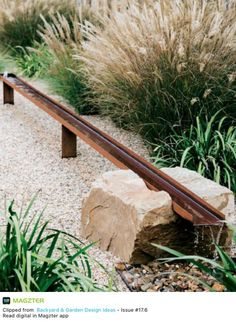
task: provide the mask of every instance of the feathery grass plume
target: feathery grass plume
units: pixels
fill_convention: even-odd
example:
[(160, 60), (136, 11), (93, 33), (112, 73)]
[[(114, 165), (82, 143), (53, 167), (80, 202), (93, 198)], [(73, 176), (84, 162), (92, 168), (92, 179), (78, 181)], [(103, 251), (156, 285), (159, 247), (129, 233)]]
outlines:
[(28, 46), (32, 46), (34, 42), (40, 40), (37, 30), (42, 23), (40, 16), (43, 14), (45, 19), (49, 19), (51, 14), (58, 12), (68, 16), (75, 13), (76, 9), (76, 2), (73, 0), (0, 0), (0, 38), (2, 45), (8, 48), (15, 47), (15, 54), (18, 46), (25, 48)]
[(126, 10), (127, 6), (128, 7), (130, 0), (79, 0), (79, 6), (83, 7), (87, 7), (91, 9), (92, 11), (97, 12), (102, 15), (104, 16), (108, 16), (111, 12)]
[(74, 58), (85, 63), (84, 71), (87, 75), (89, 84), (94, 93), (94, 100), (100, 107), (102, 113), (109, 115), (117, 122), (122, 125), (140, 132), (152, 142), (168, 134), (169, 128), (174, 125), (184, 128), (188, 127), (195, 119), (197, 115), (206, 113), (210, 116), (221, 109), (229, 115), (235, 118), (236, 104), (236, 26), (236, 1), (232, 0), (228, 4), (223, 0), (210, 1), (204, 0), (185, 0), (181, 1), (163, 0), (155, 0), (138, 5), (136, 1), (130, 1), (127, 10), (120, 12), (114, 12), (108, 17), (103, 17), (103, 28), (96, 26), (89, 30), (85, 31), (88, 41), (83, 43), (84, 52)]
[[(103, 17), (107, 17), (111, 16), (114, 12), (119, 12), (126, 11), (129, 6), (130, 0), (79, 0), (78, 3), (78, 14), (80, 23), (84, 24), (84, 25), (89, 22), (96, 26), (98, 26), (102, 27), (103, 25)], [(145, 2), (150, 0), (136, 0), (138, 3), (138, 1)]]

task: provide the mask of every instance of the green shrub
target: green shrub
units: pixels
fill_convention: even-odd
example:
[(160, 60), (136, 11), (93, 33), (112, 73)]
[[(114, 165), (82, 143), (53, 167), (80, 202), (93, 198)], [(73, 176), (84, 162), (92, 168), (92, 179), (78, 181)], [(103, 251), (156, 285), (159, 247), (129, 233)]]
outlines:
[[(213, 260), (206, 258), (200, 256), (186, 255), (164, 246), (153, 244), (153, 245), (166, 252), (174, 256), (170, 258), (164, 258), (163, 261), (168, 261), (183, 260), (191, 263), (204, 273), (208, 274), (223, 285), (227, 291), (234, 292), (236, 291), (236, 264), (233, 258), (229, 255), (219, 246), (215, 244), (215, 246), (218, 256), (218, 260)], [(235, 246), (236, 240), (235, 228), (233, 228), (234, 232), (233, 237), (233, 242)], [(209, 289), (213, 290), (210, 285), (204, 282), (204, 283)]]
[(153, 159), (156, 166), (160, 168), (166, 166), (171, 167), (178, 166), (187, 168), (198, 172), (205, 177), (214, 180), (220, 184), (224, 185), (236, 192), (236, 127), (227, 125), (230, 121), (226, 116), (221, 119), (216, 119), (220, 112), (219, 112), (209, 119), (206, 116), (205, 119), (197, 117), (196, 120), (196, 126), (191, 125), (190, 128), (179, 133), (172, 129), (171, 135), (161, 141), (155, 149)]
[(18, 53), (16, 48), (22, 47), (24, 48), (32, 46), (35, 41), (40, 41), (40, 37), (37, 32), (38, 28), (42, 23), (41, 14), (47, 19), (50, 20), (50, 15), (57, 12), (62, 12), (63, 14), (68, 16), (75, 13), (75, 1), (73, 0), (1, 0), (0, 3), (0, 40), (3, 46), (9, 48), (14, 48), (12, 54)]
[[(31, 77), (41, 77), (45, 75), (48, 71), (49, 67), (52, 62), (52, 57), (47, 48), (45, 44), (35, 44), (34, 48), (30, 48), (24, 49), (26, 48), (22, 47), (17, 48), (18, 53), (19, 54), (15, 56), (14, 60), (18, 67), (21, 71), (24, 76)], [(21, 49), (21, 54), (20, 52)]]
[(10, 292), (21, 291), (43, 292), (48, 291), (94, 291), (109, 290), (104, 287), (99, 287), (92, 277), (92, 269), (90, 263), (91, 259), (87, 253), (88, 250), (92, 245), (87, 246), (83, 244), (76, 238), (62, 231), (48, 228), (48, 222), (42, 223), (42, 214), (37, 214), (29, 218), (29, 213), (33, 203), (34, 198), (26, 210), (24, 214), (17, 214), (13, 209), (13, 201), (8, 208), (6, 231), (0, 235), (0, 291)]
[(189, 0), (178, 1), (166, 0), (149, 1), (149, 5), (140, 6), (131, 4), (126, 11), (114, 13), (109, 17), (103, 18), (103, 28), (95, 27), (87, 31), (88, 42), (84, 43), (84, 52), (77, 57), (85, 62), (84, 69), (88, 78), (89, 86), (94, 92), (94, 101), (100, 108), (102, 113), (109, 115), (118, 123), (130, 129), (134, 129), (153, 142), (159, 138), (168, 135), (170, 127), (177, 125), (181, 128), (188, 128), (194, 120), (200, 113), (212, 116), (218, 109), (235, 118), (236, 114), (236, 54), (235, 37), (236, 1), (232, 0), (227, 6), (225, 1)]

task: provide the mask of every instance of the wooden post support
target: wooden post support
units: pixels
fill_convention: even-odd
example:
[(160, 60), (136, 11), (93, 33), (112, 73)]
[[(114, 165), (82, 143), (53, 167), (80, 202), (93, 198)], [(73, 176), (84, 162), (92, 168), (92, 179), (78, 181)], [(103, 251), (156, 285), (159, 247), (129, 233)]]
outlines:
[(68, 129), (62, 125), (62, 158), (66, 158), (75, 157), (77, 156), (77, 138), (75, 134)]
[(4, 82), (3, 83), (3, 103), (6, 104), (10, 104), (14, 105), (14, 92), (13, 88), (12, 88), (7, 84)]

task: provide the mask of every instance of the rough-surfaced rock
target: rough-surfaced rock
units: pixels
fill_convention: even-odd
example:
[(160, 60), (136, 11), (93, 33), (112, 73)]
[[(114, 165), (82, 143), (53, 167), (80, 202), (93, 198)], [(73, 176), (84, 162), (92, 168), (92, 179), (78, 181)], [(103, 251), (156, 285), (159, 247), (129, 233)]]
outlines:
[[(95, 181), (88, 197), (84, 203), (82, 211), (82, 235), (86, 238), (92, 241), (99, 241), (100, 248), (104, 250), (108, 250), (125, 261), (140, 262), (145, 262), (149, 255), (136, 248), (144, 236), (145, 240), (144, 244), (151, 245), (151, 243), (156, 237), (155, 227), (164, 227), (170, 223), (174, 223), (177, 219), (172, 210), (172, 201), (168, 193), (161, 191), (160, 192), (150, 191), (142, 180), (134, 172), (127, 170), (120, 170), (112, 172), (108, 172), (102, 175), (99, 179)], [(165, 228), (159, 229), (158, 234), (161, 238), (162, 232), (164, 239), (166, 235)], [(147, 237), (146, 231), (150, 231)]]
[[(157, 192), (149, 190), (143, 181), (136, 174), (129, 170), (116, 170), (118, 171), (108, 172), (104, 174), (98, 179), (94, 183), (87, 199), (85, 200), (82, 211), (82, 235), (91, 241), (97, 241), (101, 249), (110, 251), (115, 255), (127, 262), (138, 264), (147, 262), (154, 257), (163, 256), (163, 251), (153, 246), (153, 243), (163, 245), (169, 247), (187, 254), (211, 255), (214, 251), (214, 241), (223, 246), (230, 245), (230, 237), (227, 230), (219, 226), (208, 226), (194, 228), (192, 224), (184, 220), (172, 212), (172, 202), (169, 194), (163, 191)], [(166, 169), (166, 167), (163, 171), (191, 190), (221, 211), (226, 215), (227, 220), (233, 218), (234, 210), (234, 195), (230, 190), (202, 177), (193, 171), (181, 168)]]
[(226, 187), (222, 186), (211, 180), (205, 178), (198, 173), (185, 168), (177, 167), (173, 168), (162, 168), (161, 170), (184, 186), (190, 190), (220, 211), (225, 215), (227, 221), (235, 221), (235, 206), (234, 193)]

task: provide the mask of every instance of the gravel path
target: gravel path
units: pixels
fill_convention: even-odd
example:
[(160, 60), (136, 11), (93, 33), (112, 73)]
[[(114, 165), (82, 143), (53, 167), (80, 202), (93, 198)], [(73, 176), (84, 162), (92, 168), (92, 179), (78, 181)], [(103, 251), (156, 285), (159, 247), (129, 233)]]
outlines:
[[(52, 227), (63, 229), (79, 238), (81, 206), (82, 201), (88, 193), (92, 182), (101, 174), (115, 168), (110, 162), (104, 159), (87, 145), (78, 140), (78, 157), (71, 159), (61, 159), (60, 140), (61, 129), (59, 124), (24, 98), (16, 93), (14, 106), (2, 104), (2, 87), (1, 85), (0, 97), (0, 212), (4, 210), (5, 200), (9, 201), (14, 199), (17, 207), (29, 201), (34, 193), (40, 191), (34, 209), (41, 209), (48, 205), (43, 217), (50, 220)], [(88, 116), (87, 119), (144, 157), (148, 158), (148, 152), (139, 136), (119, 129), (109, 120), (96, 116)], [(113, 263), (117, 260), (109, 252), (102, 252), (95, 247), (91, 252), (97, 260), (103, 264), (110, 270), (114, 269)], [(95, 270), (95, 276), (102, 284), (104, 277), (99, 270)], [(48, 91), (44, 84), (37, 83), (36, 86), (44, 91)], [(119, 290), (126, 290), (123, 284), (119, 279)]]

